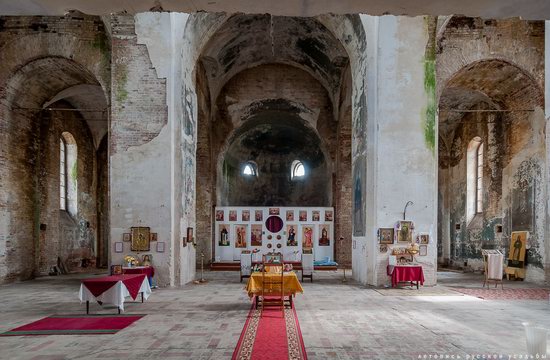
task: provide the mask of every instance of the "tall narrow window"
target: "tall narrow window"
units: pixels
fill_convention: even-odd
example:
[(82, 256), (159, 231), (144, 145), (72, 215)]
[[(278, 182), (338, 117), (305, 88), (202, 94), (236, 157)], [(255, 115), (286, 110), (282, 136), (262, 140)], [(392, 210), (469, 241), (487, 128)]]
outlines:
[(77, 214), (77, 178), (78, 174), (77, 159), (77, 145), (73, 135), (67, 132), (63, 132), (60, 141), (60, 156), (59, 165), (60, 163), (59, 176), (60, 202), (60, 209), (65, 210), (74, 216)]
[(66, 187), (67, 181), (66, 176), (67, 172), (66, 165), (67, 164), (66, 159), (66, 143), (62, 137), (60, 140), (60, 171), (59, 169), (60, 175), (60, 210), (67, 210), (67, 185)]
[(300, 178), (304, 177), (305, 175), (305, 168), (302, 162), (298, 160), (294, 160), (296, 161), (293, 161), (291, 169), (291, 179)]
[(483, 173), (484, 151), (484, 145), (480, 137), (474, 137), (468, 145), (467, 154), (467, 181), (466, 185), (467, 191), (467, 219), (468, 223), (473, 220), (476, 214), (483, 212)]
[(481, 213), (483, 210), (482, 206), (483, 204), (483, 196), (482, 192), (483, 188), (483, 166), (484, 144), (480, 143), (477, 149), (477, 154), (476, 159), (477, 157), (476, 178), (476, 213)]

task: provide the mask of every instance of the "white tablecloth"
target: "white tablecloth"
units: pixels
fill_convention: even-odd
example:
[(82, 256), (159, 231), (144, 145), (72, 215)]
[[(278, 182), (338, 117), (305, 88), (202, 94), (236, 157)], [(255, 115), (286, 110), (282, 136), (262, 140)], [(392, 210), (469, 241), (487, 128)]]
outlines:
[[(81, 284), (79, 294), (79, 298), (81, 302), (90, 301), (99, 301), (103, 303), (108, 303), (112, 304), (116, 306), (122, 311), (124, 311), (124, 304), (125, 298), (131, 296), (128, 290), (122, 281), (118, 281), (118, 282), (106, 291), (97, 297), (94, 296), (84, 284)], [(144, 294), (143, 295), (144, 300), (147, 300), (150, 294), (151, 294), (151, 290), (147, 276), (145, 276), (140, 288), (139, 292)], [(138, 296), (139, 299), (139, 293)]]

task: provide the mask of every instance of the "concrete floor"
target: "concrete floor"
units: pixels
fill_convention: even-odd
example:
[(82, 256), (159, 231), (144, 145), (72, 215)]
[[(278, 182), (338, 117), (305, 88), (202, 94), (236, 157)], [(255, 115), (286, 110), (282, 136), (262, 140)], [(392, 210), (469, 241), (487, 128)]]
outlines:
[[(400, 296), (394, 296), (387, 291), (378, 291), (350, 282), (342, 284), (342, 272), (316, 272), (314, 283), (303, 283), (305, 293), (297, 296), (296, 307), (309, 359), (415, 359), (446, 355), (467, 359), (469, 355), (501, 355), (504, 359), (527, 352), (521, 321), (531, 321), (550, 327), (550, 301), (523, 300), (519, 301), (484, 300), (462, 295), (429, 295), (435, 293), (448, 294), (451, 287), (481, 287), (482, 275), (439, 272), (439, 285), (434, 288), (424, 288), (419, 291), (399, 291)], [(0, 337), (0, 359), (158, 359), (162, 358), (191, 359), (230, 359), (242, 329), (250, 304), (236, 272), (208, 272), (205, 277), (210, 280), (208, 284), (155, 290), (147, 303), (126, 303), (126, 313), (149, 314), (116, 335), (72, 336)], [(95, 274), (38, 278), (32, 281), (0, 286), (0, 332), (55, 314), (85, 313), (85, 305), (80, 305), (77, 296), (81, 278)], [(505, 282), (506, 288), (536, 287), (532, 284), (522, 282)], [(91, 312), (116, 313), (114, 308), (100, 309), (98, 305), (92, 305)]]

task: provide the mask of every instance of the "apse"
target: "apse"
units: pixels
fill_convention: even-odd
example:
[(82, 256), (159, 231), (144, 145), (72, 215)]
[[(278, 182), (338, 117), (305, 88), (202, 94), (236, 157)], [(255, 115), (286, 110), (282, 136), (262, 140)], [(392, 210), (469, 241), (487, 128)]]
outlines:
[(221, 167), (219, 196), (221, 205), (244, 206), (331, 206), (331, 176), (319, 136), (299, 116), (280, 111), (266, 111), (249, 120), (235, 133), (225, 154)]

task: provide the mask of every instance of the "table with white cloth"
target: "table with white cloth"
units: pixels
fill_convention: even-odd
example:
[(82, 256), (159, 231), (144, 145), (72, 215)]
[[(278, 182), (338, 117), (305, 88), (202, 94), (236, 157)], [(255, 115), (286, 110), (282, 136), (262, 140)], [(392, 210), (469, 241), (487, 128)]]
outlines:
[(89, 314), (89, 301), (96, 301), (101, 305), (104, 303), (109, 303), (115, 305), (118, 309), (118, 313), (124, 310), (124, 304), (125, 298), (130, 296), (134, 301), (140, 293), (142, 302), (147, 299), (152, 292), (146, 274), (124, 274), (122, 275), (115, 275), (98, 278), (94, 278), (82, 280), (79, 295), (80, 302), (86, 301), (86, 313)]

